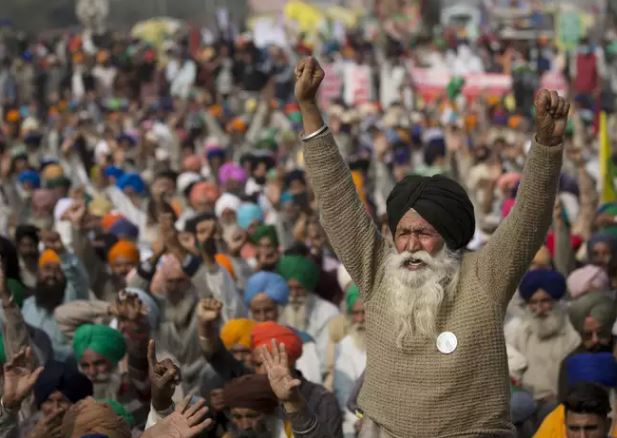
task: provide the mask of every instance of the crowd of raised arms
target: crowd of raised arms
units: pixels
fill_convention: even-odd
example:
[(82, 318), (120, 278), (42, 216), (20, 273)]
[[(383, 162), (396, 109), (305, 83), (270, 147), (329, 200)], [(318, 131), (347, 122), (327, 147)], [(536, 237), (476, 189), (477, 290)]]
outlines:
[[(0, 438), (171, 437), (247, 438), (464, 437), (617, 437), (617, 295), (617, 116), (617, 44), (585, 37), (568, 53), (545, 37), (523, 43), (483, 35), (475, 41), (451, 31), (406, 43), (386, 34), (375, 39), (350, 28), (341, 38), (307, 42), (300, 37), (287, 47), (257, 46), (249, 34), (220, 34), (197, 41), (183, 30), (156, 45), (120, 32), (92, 37), (77, 31), (51, 37), (0, 35), (0, 364)], [(507, 77), (509, 89), (471, 90), (465, 82), (472, 74)], [(451, 75), (442, 90), (427, 90), (417, 77), (420, 71)], [(562, 78), (560, 91), (539, 91), (550, 77)]]

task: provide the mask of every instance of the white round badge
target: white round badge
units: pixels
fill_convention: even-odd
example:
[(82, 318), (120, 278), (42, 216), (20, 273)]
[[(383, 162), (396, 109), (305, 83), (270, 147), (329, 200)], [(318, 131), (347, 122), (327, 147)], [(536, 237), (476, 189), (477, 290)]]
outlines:
[(457, 336), (456, 338), (455, 334), (449, 331), (447, 331), (439, 334), (437, 338), (436, 343), (437, 348), (441, 353), (445, 354), (449, 354), (455, 351), (457, 347), (458, 343)]

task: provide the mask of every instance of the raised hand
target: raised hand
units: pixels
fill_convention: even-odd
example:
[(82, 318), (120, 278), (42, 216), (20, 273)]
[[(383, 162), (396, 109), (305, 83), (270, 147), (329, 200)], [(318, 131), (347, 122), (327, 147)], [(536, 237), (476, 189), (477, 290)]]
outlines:
[(62, 409), (57, 409), (50, 414), (40, 419), (32, 430), (27, 436), (27, 438), (62, 438), (62, 432), (61, 428), (64, 415), (66, 411)]
[(313, 57), (307, 57), (298, 62), (295, 69), (295, 96), (299, 103), (315, 103), (317, 92), (325, 74), (318, 62)]
[(53, 250), (59, 255), (64, 254), (65, 248), (60, 235), (57, 231), (42, 229), (41, 232), (41, 239), (45, 247), (45, 248)]
[(87, 211), (85, 202), (81, 201), (74, 201), (72, 205), (65, 214), (68, 219), (71, 223), (74, 228), (79, 229), (83, 227), (83, 226)]
[(279, 345), (273, 338), (270, 352), (264, 345), (259, 350), (273, 391), (281, 402), (297, 402), (301, 397), (299, 393), (300, 380), (292, 376), (289, 367), (287, 354), (285, 350), (285, 345), (281, 343)]
[(208, 412), (205, 400), (201, 400), (193, 405), (188, 406), (192, 396), (188, 396), (177, 408), (173, 413), (157, 423), (156, 425), (148, 429), (142, 436), (142, 438), (157, 438), (161, 437), (172, 438), (192, 438), (198, 436), (212, 425), (212, 419), (205, 418)]
[(141, 301), (136, 294), (133, 294), (122, 289), (119, 293), (114, 304), (110, 307), (110, 313), (115, 316), (124, 321), (139, 321), (145, 318), (147, 313)]
[(172, 403), (172, 399), (176, 386), (180, 383), (181, 379), (180, 369), (169, 358), (159, 362), (156, 358), (156, 348), (154, 340), (150, 340), (148, 344), (148, 363), (149, 379), (151, 383), (151, 392), (152, 406), (159, 412), (168, 409)]
[(536, 126), (536, 141), (540, 144), (547, 146), (554, 146), (563, 142), (563, 137), (565, 132), (570, 105), (566, 100), (558, 95), (556, 91), (550, 91), (543, 89), (536, 96), (534, 104), (535, 108), (536, 118), (535, 122)]
[(206, 325), (214, 323), (220, 319), (223, 305), (220, 301), (212, 298), (207, 298), (201, 300), (198, 305), (197, 312), (197, 316), (199, 321), (202, 325)]
[(231, 255), (235, 256), (239, 256), (242, 248), (246, 243), (248, 239), (248, 234), (244, 230), (238, 229), (233, 235), (230, 242), (228, 242), (229, 251)]
[(33, 371), (32, 368), (32, 351), (30, 347), (26, 347), (21, 349), (15, 356), (4, 365), (4, 382), (2, 398), (2, 402), (5, 407), (10, 410), (16, 410), (20, 408), (22, 402), (30, 393), (36, 381), (43, 370), (42, 366)]

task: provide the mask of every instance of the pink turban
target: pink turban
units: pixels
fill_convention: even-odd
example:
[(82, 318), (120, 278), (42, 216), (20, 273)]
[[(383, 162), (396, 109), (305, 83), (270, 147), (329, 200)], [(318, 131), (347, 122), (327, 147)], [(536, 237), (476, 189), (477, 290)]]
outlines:
[(226, 184), (228, 181), (233, 180), (243, 184), (247, 181), (247, 173), (242, 167), (235, 163), (230, 162), (222, 165), (219, 170), (218, 176), (219, 180), (222, 184)]
[(506, 218), (507, 217), (514, 206), (516, 202), (516, 200), (511, 198), (505, 200), (502, 205), (502, 218)]
[(514, 172), (510, 172), (502, 175), (497, 181), (497, 185), (500, 191), (503, 192), (507, 190), (512, 190), (520, 181), (522, 177), (521, 173)]
[(567, 285), (571, 295), (575, 299), (589, 292), (607, 290), (609, 287), (609, 279), (604, 269), (600, 267), (592, 265), (587, 265), (572, 272), (567, 279)]
[(165, 254), (161, 259), (151, 283), (151, 292), (155, 294), (162, 295), (166, 294), (166, 287), (165, 283), (168, 278), (176, 278), (187, 275), (184, 272), (180, 263), (176, 257), (170, 254)]
[(184, 158), (182, 167), (184, 171), (191, 172), (195, 172), (200, 173), (202, 166), (201, 158), (197, 154), (192, 154)]
[(216, 185), (209, 182), (203, 181), (195, 184), (192, 188), (190, 192), (189, 199), (191, 205), (201, 202), (209, 202), (213, 204), (215, 203), (219, 196), (219, 191)]

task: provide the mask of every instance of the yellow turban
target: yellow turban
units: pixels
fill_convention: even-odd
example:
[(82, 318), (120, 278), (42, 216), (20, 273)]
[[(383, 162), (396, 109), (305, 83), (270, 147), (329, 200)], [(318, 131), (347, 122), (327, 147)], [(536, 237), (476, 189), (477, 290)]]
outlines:
[(54, 180), (65, 175), (62, 168), (59, 164), (52, 163), (44, 167), (41, 173), (42, 180), (49, 181)]
[(220, 338), (227, 349), (239, 344), (248, 348), (251, 348), (251, 332), (256, 323), (255, 321), (247, 319), (231, 319), (222, 328), (220, 334)]

